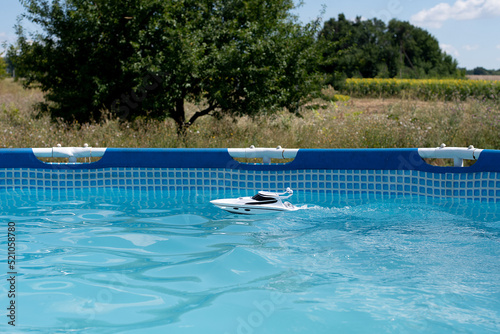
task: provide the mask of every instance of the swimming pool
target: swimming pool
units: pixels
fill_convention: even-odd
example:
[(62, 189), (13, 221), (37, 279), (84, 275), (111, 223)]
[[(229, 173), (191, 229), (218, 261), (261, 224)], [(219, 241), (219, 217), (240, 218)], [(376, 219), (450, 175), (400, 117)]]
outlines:
[[(328, 333), (334, 331), (349, 333), (493, 333), (500, 329), (500, 288), (499, 205), (488, 203), (470, 203), (465, 207), (460, 201), (415, 197), (389, 197), (375, 201), (357, 196), (328, 195), (309, 192), (298, 194), (295, 202), (302, 210), (267, 216), (235, 216), (213, 207), (208, 201), (219, 196), (233, 196), (232, 192), (181, 190), (174, 196), (156, 191), (93, 189), (71, 192), (54, 191), (16, 191), (0, 193), (2, 227), (10, 221), (16, 223), (17, 253), (17, 329), (21, 332), (55, 333), (69, 331), (91, 333)], [(4, 317), (1, 329), (9, 329)]]
[[(419, 161), (414, 150), (300, 150), (294, 160), (286, 164), (245, 164), (234, 161), (225, 150), (108, 150), (100, 161), (90, 164), (46, 164), (38, 161), (30, 150), (0, 151), (0, 219), (4, 230), (1, 241), (4, 254), (8, 254), (9, 228), (14, 227), (16, 260), (13, 270), (6, 267), (2, 281), (5, 309), (14, 301), (16, 328), (9, 325), (9, 309), (0, 326), (1, 331), (53, 333), (69, 331), (87, 333), (325, 333), (337, 332), (354, 333), (492, 333), (500, 331), (500, 269), (498, 187), (497, 152), (484, 150), (472, 167), (433, 167)], [(294, 187), (293, 203), (300, 207), (300, 211), (259, 217), (245, 217), (228, 214), (208, 203), (211, 199), (254, 194), (253, 190), (282, 190), (287, 185)], [(15, 281), (15, 297), (8, 297), (12, 275)]]

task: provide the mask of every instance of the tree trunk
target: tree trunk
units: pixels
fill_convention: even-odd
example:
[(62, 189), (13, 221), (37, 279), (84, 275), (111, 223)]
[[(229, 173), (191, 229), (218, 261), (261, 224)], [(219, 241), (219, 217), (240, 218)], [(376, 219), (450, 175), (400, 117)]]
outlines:
[(189, 127), (200, 117), (207, 115), (212, 111), (216, 109), (216, 105), (211, 105), (205, 109), (197, 112), (186, 122), (185, 112), (184, 105), (184, 99), (178, 98), (175, 103), (175, 108), (171, 116), (177, 124), (177, 131), (178, 135), (184, 135)]
[(182, 98), (178, 98), (175, 103), (175, 108), (172, 117), (176, 123), (177, 125), (177, 131), (178, 135), (184, 135), (187, 128), (186, 125), (185, 116), (184, 103), (184, 99)]

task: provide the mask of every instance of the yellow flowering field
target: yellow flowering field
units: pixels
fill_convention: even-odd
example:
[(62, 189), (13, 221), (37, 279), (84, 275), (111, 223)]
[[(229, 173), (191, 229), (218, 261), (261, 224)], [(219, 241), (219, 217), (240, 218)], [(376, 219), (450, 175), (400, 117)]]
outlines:
[(350, 78), (346, 80), (344, 92), (350, 95), (357, 96), (383, 97), (396, 96), (406, 96), (429, 100), (439, 99), (448, 100), (453, 100), (457, 99), (464, 100), (468, 98), (481, 98), (497, 100), (500, 95), (500, 81), (482, 80), (452, 79), (381, 79), (377, 78), (371, 79)]

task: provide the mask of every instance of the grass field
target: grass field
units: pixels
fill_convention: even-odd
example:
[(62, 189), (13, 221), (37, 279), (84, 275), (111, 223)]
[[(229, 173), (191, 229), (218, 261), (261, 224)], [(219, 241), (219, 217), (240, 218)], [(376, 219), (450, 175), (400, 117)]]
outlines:
[[(50, 147), (59, 144), (63, 146), (81, 146), (85, 143), (95, 147), (246, 147), (253, 145), (260, 147), (317, 148), (379, 148), (402, 147), (434, 147), (444, 143), (450, 146), (465, 146), (472, 145), (476, 147), (500, 149), (500, 103), (494, 100), (470, 99), (463, 101), (448, 101), (440, 100), (428, 101), (406, 98), (339, 98), (332, 89), (324, 90), (324, 98), (312, 101), (301, 109), (301, 118), (284, 111), (271, 115), (263, 115), (253, 118), (246, 117), (234, 118), (227, 116), (217, 120), (209, 116), (201, 118), (189, 129), (185, 137), (177, 136), (175, 124), (170, 120), (162, 121), (139, 119), (132, 122), (121, 122), (111, 119), (85, 124), (70, 124), (52, 121), (48, 115), (36, 116), (32, 105), (44, 99), (42, 93), (35, 90), (26, 91), (10, 79), (0, 81), (0, 147)], [(196, 106), (188, 105), (190, 112), (196, 112)]]

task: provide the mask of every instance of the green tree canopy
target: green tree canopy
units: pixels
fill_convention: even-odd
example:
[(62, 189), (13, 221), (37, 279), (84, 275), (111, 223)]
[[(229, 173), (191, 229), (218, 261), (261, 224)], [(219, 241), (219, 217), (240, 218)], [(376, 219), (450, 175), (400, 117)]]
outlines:
[(0, 80), (8, 76), (7, 67), (7, 62), (5, 58), (3, 57), (2, 56), (3, 52), (1, 53), (0, 54)]
[[(112, 110), (117, 116), (130, 118), (140, 115), (156, 117), (172, 117), (182, 131), (199, 117), (211, 113), (253, 114), (285, 107), (292, 111), (313, 91), (319, 87), (314, 72), (318, 57), (315, 41), (316, 24), (301, 26), (290, 13), (294, 6), (293, 0), (95, 0), (26, 0), (22, 2), (27, 11), (24, 17), (38, 25), (42, 31), (28, 37), (20, 24), (17, 28), (18, 41), (8, 52), (16, 68), (16, 75), (25, 78), (25, 85), (37, 84), (47, 94), (45, 106), (56, 117), (83, 122), (101, 117), (102, 110)], [(196, 102), (201, 108), (190, 119), (186, 119), (184, 101)]]
[(457, 61), (442, 51), (437, 40), (425, 30), (414, 26), (407, 22), (400, 21), (393, 19), (388, 24), (387, 30), (392, 42), (400, 57), (398, 71), (400, 76), (415, 78), (430, 77), (448, 77), (463, 76), (463, 73), (459, 70)]
[(319, 39), (330, 42), (332, 46), (324, 51), (323, 71), (330, 74), (341, 73), (348, 77), (363, 77), (367, 78), (380, 77), (398, 77), (412, 78), (435, 77), (452, 77), (464, 75), (457, 68), (458, 64), (452, 57), (442, 52), (436, 39), (426, 31), (409, 23), (393, 19), (387, 25), (379, 19), (363, 20), (358, 16), (354, 21), (347, 20), (343, 14), (339, 14), (338, 19), (333, 18), (326, 21), (319, 35)]
[(6, 61), (5, 63), (4, 58), (0, 57), (0, 79), (7, 77), (6, 66), (7, 68)]
[(496, 70), (492, 69), (490, 70), (486, 69), (483, 67), (476, 67), (472, 70), (470, 70), (466, 71), (466, 74), (471, 75), (500, 75), (500, 69)]

